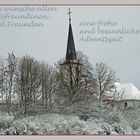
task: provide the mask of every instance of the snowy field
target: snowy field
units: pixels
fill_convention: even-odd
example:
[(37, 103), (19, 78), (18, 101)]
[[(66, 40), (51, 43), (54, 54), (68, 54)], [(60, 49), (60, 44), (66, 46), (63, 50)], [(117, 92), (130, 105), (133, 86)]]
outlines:
[(14, 117), (4, 113), (0, 115), (0, 134), (13, 135), (17, 135), (22, 134), (26, 135), (30, 134), (33, 135), (48, 134), (52, 135), (59, 134), (64, 134), (68, 135), (72, 134), (81, 135), (90, 135), (94, 134), (105, 135), (119, 135), (136, 134), (140, 134), (140, 118), (139, 120), (140, 111), (139, 109), (135, 110), (130, 108), (126, 110), (122, 110), (116, 113), (112, 112), (110, 108), (105, 107), (98, 104), (90, 104), (90, 106), (87, 106), (83, 103), (77, 103), (69, 107), (65, 108), (61, 114), (55, 113), (49, 113), (34, 115), (22, 116)]

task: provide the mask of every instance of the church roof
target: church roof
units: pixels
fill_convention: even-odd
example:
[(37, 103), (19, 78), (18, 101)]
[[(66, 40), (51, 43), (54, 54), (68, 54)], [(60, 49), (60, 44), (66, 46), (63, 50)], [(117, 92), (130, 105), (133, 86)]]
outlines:
[(116, 85), (116, 89), (119, 94), (118, 98), (115, 99), (118, 100), (140, 100), (140, 91), (131, 83), (124, 83), (122, 84), (118, 84)]

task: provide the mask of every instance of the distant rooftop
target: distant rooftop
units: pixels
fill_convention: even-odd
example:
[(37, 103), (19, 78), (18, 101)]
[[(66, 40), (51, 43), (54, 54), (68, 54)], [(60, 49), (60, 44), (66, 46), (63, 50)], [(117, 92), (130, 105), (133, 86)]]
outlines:
[(110, 93), (108, 94), (110, 97), (110, 99), (117, 100), (140, 100), (140, 91), (131, 83), (119, 83), (117, 82), (113, 85), (115, 85), (115, 90), (114, 94), (113, 91), (110, 95)]
[(119, 99), (124, 100), (140, 100), (140, 91), (131, 83), (115, 83), (116, 89), (116, 90), (119, 95), (119, 96), (115, 98), (119, 100), (121, 100)]

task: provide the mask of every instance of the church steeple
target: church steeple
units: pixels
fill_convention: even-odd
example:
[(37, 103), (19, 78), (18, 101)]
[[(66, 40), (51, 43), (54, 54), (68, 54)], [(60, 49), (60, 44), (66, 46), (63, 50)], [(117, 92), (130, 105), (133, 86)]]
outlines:
[(68, 11), (69, 17), (69, 24), (68, 39), (67, 44), (66, 59), (67, 63), (68, 62), (72, 61), (77, 60), (76, 52), (75, 47), (73, 35), (71, 23), (71, 12), (69, 7), (69, 13)]
[(71, 24), (71, 13), (73, 12), (70, 11), (70, 7), (69, 10), (67, 14), (69, 15), (69, 24)]

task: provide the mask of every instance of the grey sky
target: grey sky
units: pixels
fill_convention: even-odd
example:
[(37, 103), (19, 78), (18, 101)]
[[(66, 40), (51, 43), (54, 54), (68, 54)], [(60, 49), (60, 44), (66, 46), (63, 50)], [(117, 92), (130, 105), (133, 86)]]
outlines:
[[(79, 23), (82, 21), (91, 21), (106, 20), (110, 20), (118, 22), (117, 28), (122, 27), (132, 28), (140, 29), (140, 7), (131, 7), (133, 6), (125, 7), (115, 7), (105, 6), (107, 7), (101, 6), (90, 6), (86, 7), (82, 6), (76, 7), (71, 7), (72, 13), (72, 25), (75, 43), (76, 49), (82, 51), (89, 57), (90, 61), (93, 65), (97, 62), (103, 61), (113, 68), (117, 72), (117, 76), (119, 77), (121, 82), (129, 83), (129, 82), (133, 83), (136, 87), (140, 88), (140, 77), (139, 79), (140, 66), (139, 62), (140, 58), (139, 51), (140, 53), (140, 34), (131, 36), (132, 35), (128, 35), (124, 36), (123, 41), (119, 43), (114, 43), (110, 45), (103, 43), (97, 43), (91, 42), (89, 43), (85, 42), (83, 43), (79, 42), (80, 35), (79, 32), (80, 28)], [(27, 53), (39, 60), (47, 61), (51, 64), (57, 62), (61, 58), (65, 56), (66, 48), (67, 44), (68, 26), (68, 17), (67, 13), (68, 11), (68, 7), (58, 7), (58, 12), (50, 14), (50, 18), (45, 21), (45, 27), (41, 28), (4, 28), (0, 27), (0, 39), (1, 43), (0, 48), (0, 55), (6, 57), (8, 52), (14, 51), (17, 56), (21, 56)]]

